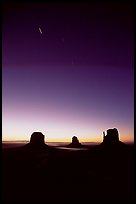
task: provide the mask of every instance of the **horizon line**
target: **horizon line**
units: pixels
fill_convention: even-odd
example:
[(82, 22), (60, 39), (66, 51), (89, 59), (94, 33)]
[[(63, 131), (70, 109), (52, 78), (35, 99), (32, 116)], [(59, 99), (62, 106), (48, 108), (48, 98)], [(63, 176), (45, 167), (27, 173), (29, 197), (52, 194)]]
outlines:
[[(2, 143), (7, 142), (30, 142), (30, 140), (2, 140)], [(45, 143), (71, 143), (71, 141), (45, 141)], [(80, 143), (101, 143), (104, 141), (80, 141)], [(119, 140), (124, 143), (129, 143), (134, 144), (134, 141), (123, 141)]]

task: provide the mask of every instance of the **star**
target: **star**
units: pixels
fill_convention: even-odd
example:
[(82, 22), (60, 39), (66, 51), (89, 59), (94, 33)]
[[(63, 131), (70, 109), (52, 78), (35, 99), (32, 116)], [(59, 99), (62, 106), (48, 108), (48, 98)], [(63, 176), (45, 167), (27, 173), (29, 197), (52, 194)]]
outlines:
[(39, 30), (42, 35), (42, 31), (40, 27), (39, 26)]

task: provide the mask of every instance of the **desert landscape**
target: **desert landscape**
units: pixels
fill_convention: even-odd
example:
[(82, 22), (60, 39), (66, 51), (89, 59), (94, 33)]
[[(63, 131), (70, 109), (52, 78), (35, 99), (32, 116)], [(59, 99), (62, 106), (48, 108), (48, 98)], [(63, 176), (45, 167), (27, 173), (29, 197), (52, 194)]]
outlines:
[(72, 141), (72, 148), (70, 144), (63, 147), (52, 146), (46, 145), (36, 132), (34, 135), (34, 140), (31, 139), (30, 142), (20, 147), (8, 148), (3, 149), (3, 201), (14, 202), (67, 202), (80, 201), (84, 202), (88, 201), (91, 202), (95, 201), (100, 202), (104, 201), (111, 202), (133, 201), (134, 194), (133, 183), (133, 176), (134, 172), (133, 161), (133, 145), (128, 145), (115, 139), (115, 134), (114, 137), (115, 141), (107, 143), (103, 141), (101, 144), (92, 146), (83, 146), (77, 147), (77, 143)]

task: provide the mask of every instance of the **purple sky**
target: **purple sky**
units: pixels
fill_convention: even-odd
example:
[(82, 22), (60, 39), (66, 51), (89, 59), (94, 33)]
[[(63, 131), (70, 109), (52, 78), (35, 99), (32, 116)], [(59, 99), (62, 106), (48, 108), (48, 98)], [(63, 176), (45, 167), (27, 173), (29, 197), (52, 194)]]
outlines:
[[(42, 3), (16, 3), (8, 4), (3, 5), (3, 54), (2, 58), (3, 74), (3, 139), (29, 139), (30, 135), (33, 131), (44, 131), (48, 141), (70, 140), (74, 133), (79, 137), (80, 141), (101, 141), (102, 131), (115, 127), (119, 129), (121, 141), (133, 141), (133, 123), (134, 101), (133, 91), (134, 87), (133, 82), (133, 10), (133, 6), (128, 3)], [(38, 31), (40, 26), (42, 34)]]

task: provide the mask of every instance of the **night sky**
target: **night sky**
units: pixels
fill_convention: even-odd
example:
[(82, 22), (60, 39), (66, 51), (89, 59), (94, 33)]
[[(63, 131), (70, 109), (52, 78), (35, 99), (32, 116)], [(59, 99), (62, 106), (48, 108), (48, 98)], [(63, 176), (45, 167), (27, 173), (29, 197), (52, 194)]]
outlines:
[(119, 131), (121, 141), (133, 141), (134, 133), (133, 114), (134, 110), (133, 81), (133, 74), (134, 70), (133, 63), (133, 6), (129, 3), (11, 3), (3, 4), (3, 10), (2, 53), (2, 79), (3, 99), (2, 104), (3, 116), (3, 140), (10, 140), (29, 139), (33, 131), (40, 131), (46, 135), (46, 141), (71, 141), (71, 136), (76, 135), (82, 143), (82, 141), (102, 141), (102, 131), (116, 127)]

